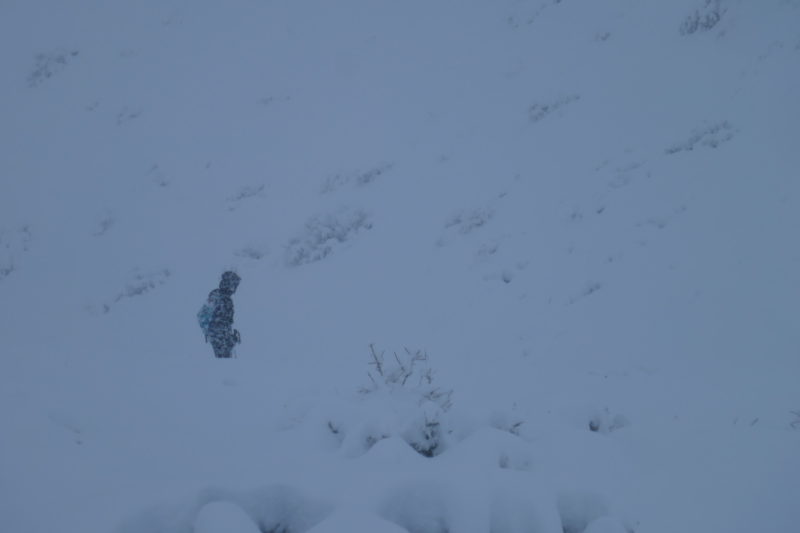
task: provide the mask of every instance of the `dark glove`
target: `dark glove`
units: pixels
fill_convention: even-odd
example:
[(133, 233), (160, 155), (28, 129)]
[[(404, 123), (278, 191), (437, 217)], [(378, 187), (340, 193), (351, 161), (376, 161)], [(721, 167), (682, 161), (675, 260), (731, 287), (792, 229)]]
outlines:
[(240, 334), (238, 330), (234, 329), (233, 332), (234, 339), (236, 344), (240, 344), (241, 342), (241, 338)]

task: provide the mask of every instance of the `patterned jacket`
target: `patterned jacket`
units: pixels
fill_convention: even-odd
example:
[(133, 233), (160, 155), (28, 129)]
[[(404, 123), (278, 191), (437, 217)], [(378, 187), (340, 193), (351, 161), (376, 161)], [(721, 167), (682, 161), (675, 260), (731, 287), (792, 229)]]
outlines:
[(209, 337), (216, 339), (233, 338), (233, 333), (234, 307), (230, 291), (223, 288), (219, 288), (213, 290), (209, 295), (209, 301), (217, 302), (209, 326)]

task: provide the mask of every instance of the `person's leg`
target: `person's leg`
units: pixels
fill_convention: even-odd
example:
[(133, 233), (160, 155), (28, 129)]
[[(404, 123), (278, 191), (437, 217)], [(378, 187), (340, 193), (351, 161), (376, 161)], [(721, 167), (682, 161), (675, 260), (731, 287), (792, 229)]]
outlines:
[(211, 343), (214, 351), (215, 357), (220, 358), (227, 358), (231, 357), (230, 353), (230, 349), (224, 339), (212, 338)]
[(229, 358), (233, 357), (233, 349), (236, 343), (232, 336), (230, 336), (226, 338), (225, 349), (226, 357)]

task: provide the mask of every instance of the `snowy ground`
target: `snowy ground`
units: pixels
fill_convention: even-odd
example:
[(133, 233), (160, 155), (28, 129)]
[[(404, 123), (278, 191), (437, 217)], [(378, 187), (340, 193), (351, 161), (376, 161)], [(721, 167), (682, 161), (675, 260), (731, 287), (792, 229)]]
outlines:
[[(269, 0), (121, 2), (11, 0), (0, 5), (0, 529), (10, 533), (80, 532), (157, 533), (520, 532), (553, 533), (792, 532), (800, 521), (800, 173), (800, 2), (793, 0), (577, 0), (277, 2)], [(227, 267), (244, 278), (234, 301), (243, 341), (234, 360), (214, 360), (195, 322), (196, 311)], [(381, 375), (370, 352), (384, 355)]]

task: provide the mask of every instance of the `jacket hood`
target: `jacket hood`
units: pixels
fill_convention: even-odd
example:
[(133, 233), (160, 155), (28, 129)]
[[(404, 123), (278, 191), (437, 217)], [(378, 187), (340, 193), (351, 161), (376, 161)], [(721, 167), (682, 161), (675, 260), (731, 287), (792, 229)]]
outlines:
[(238, 286), (241, 279), (239, 275), (232, 271), (228, 271), (223, 274), (219, 286), (220, 290), (231, 294), (235, 292)]

